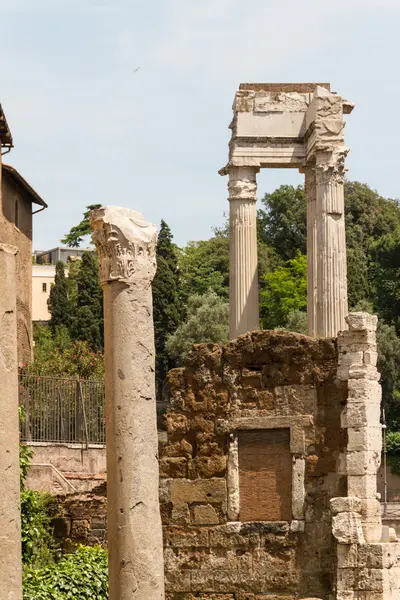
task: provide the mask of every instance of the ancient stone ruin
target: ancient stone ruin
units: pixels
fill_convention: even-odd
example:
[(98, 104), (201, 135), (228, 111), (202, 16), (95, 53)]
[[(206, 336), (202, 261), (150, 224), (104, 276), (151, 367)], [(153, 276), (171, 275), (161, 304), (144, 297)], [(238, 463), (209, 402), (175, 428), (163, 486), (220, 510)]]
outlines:
[(219, 173), (229, 176), (230, 232), (230, 338), (234, 339), (239, 335), (259, 328), (256, 210), (256, 175), (261, 168), (296, 168), (305, 174), (307, 205), (308, 318), (308, 335), (323, 337), (335, 336), (346, 328), (345, 318), (348, 312), (347, 298), (346, 251), (344, 213), (344, 164), (348, 149), (344, 144), (344, 126), (343, 115), (352, 111), (354, 105), (331, 91), (328, 83), (304, 84), (241, 84), (234, 100), (233, 108), (232, 135), (229, 148), (229, 162)]
[(311, 597), (326, 600), (394, 600), (400, 598), (400, 546), (393, 532), (382, 528), (380, 506), (376, 491), (376, 475), (381, 455), (380, 388), (376, 366), (376, 318), (364, 313), (354, 313), (347, 317), (348, 330), (340, 333), (337, 339), (316, 339), (292, 333), (259, 331), (243, 335), (225, 347), (202, 345), (194, 348), (188, 367), (171, 371), (168, 378), (171, 406), (166, 415), (167, 442), (161, 452), (161, 503), (164, 527), (166, 585), (170, 600), (292, 600)]

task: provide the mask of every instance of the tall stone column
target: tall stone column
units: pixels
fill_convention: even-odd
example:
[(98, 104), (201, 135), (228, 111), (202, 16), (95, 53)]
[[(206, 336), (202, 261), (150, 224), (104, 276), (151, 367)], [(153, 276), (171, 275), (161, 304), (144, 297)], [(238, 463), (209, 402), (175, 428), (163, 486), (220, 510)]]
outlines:
[(317, 151), (316, 156), (316, 204), (317, 256), (316, 326), (315, 335), (319, 337), (328, 337), (337, 336), (338, 332), (347, 329), (345, 318), (348, 314), (346, 248), (344, 210), (344, 160), (348, 151), (343, 145), (324, 151)]
[(159, 506), (159, 476), (155, 394), (155, 359), (151, 285), (156, 269), (155, 249), (156, 245), (156, 228), (144, 221), (139, 213), (124, 208), (107, 207), (92, 211), (91, 222), (94, 230), (93, 237), (100, 257), (100, 277), (104, 294), (106, 421), (107, 451), (107, 474), (109, 585), (110, 600), (164, 600), (164, 578), (162, 530)]
[(259, 307), (257, 241), (256, 200), (256, 174), (259, 169), (252, 167), (229, 167), (229, 181), (228, 185), (230, 208), (230, 266), (229, 270), (230, 288), (230, 306), (229, 333), (230, 339), (235, 339), (237, 336), (259, 328)]
[(303, 171), (305, 175), (305, 190), (307, 210), (307, 331), (308, 335), (315, 337), (317, 328), (316, 318), (317, 286), (317, 260), (318, 256), (317, 237), (316, 206), (316, 192), (315, 169), (313, 166), (307, 166)]
[(6, 600), (22, 600), (21, 533), (19, 446), (18, 386), (17, 333), (16, 296), (16, 248), (0, 242), (0, 279), (1, 283), (0, 306), (0, 379), (2, 388), (0, 396), (0, 478), (1, 482), (0, 503), (0, 598)]

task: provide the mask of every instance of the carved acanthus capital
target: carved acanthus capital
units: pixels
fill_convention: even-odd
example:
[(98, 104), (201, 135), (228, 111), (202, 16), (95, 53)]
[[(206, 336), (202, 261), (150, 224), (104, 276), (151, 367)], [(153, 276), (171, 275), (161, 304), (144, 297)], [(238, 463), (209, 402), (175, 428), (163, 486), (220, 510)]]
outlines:
[(336, 146), (338, 147), (329, 148), (316, 152), (316, 167), (315, 165), (316, 180), (317, 184), (334, 183), (343, 184), (346, 170), (345, 165), (345, 159), (349, 151), (348, 147), (342, 146)]
[(102, 284), (114, 281), (119, 281), (131, 283), (141, 280), (153, 281), (156, 269), (156, 253), (157, 231), (155, 226), (145, 221), (140, 213), (129, 209), (112, 206), (106, 206), (91, 212), (91, 225), (93, 229), (92, 239), (98, 251), (100, 262), (100, 279)]
[(257, 168), (249, 167), (229, 167), (229, 180), (228, 184), (229, 196), (230, 199), (248, 199), (256, 201), (257, 185), (256, 178)]

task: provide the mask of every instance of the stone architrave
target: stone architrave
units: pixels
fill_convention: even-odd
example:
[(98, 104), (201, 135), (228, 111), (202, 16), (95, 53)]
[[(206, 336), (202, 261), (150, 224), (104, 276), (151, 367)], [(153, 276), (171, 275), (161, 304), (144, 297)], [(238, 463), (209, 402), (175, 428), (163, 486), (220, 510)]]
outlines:
[(228, 184), (230, 208), (230, 290), (229, 335), (231, 340), (240, 335), (259, 328), (259, 302), (258, 279), (256, 192), (257, 188), (256, 179), (257, 169), (250, 167), (230, 167)]
[(0, 442), (0, 474), (1, 482), (0, 505), (0, 598), (6, 600), (22, 600), (21, 528), (20, 499), (19, 436), (18, 395), (17, 329), (16, 294), (16, 257), (17, 249), (6, 244), (0, 243), (0, 279), (1, 283), (0, 306), (0, 379), (2, 384), (1, 401)]
[(164, 600), (164, 574), (162, 530), (159, 506), (159, 483), (158, 444), (156, 420), (154, 364), (155, 359), (151, 285), (156, 269), (156, 229), (135, 211), (116, 207), (103, 207), (91, 213), (92, 234), (100, 257), (100, 277), (104, 295), (106, 421), (107, 444), (108, 534), (110, 600)]

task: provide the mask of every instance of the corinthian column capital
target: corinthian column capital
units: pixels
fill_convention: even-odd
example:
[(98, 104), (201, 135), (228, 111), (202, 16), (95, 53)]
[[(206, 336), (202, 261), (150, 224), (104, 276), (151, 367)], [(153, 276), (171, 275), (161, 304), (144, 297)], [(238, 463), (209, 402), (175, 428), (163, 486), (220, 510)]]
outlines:
[(257, 184), (256, 179), (256, 175), (259, 169), (252, 167), (237, 167), (231, 166), (228, 171), (229, 175), (228, 189), (229, 191), (229, 199), (243, 199), (256, 201)]
[(154, 277), (156, 269), (156, 251), (157, 233), (155, 226), (145, 221), (140, 213), (129, 209), (109, 206), (91, 211), (91, 225), (93, 229), (92, 239), (98, 251), (100, 262), (100, 280), (102, 285), (115, 281), (120, 281), (130, 284), (144, 279), (150, 284)]
[(335, 183), (342, 184), (344, 183), (344, 176), (347, 169), (345, 167), (345, 159), (349, 151), (348, 147), (342, 146), (336, 146), (334, 147), (325, 149), (317, 152), (316, 155), (316, 164), (315, 171), (317, 184)]

